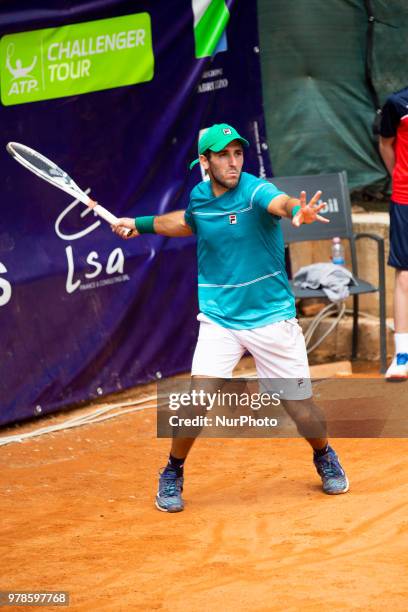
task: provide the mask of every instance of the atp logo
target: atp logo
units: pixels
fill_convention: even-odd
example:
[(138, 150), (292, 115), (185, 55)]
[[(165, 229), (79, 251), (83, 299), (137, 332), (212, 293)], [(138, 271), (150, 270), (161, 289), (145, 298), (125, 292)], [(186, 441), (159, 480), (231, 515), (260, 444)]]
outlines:
[(42, 100), (59, 98), (149, 81), (154, 77), (154, 56), (152, 40), (151, 18), (149, 12), (143, 12), (109, 18), (9, 34), (0, 38), (0, 55), (1, 71), (0, 92), (2, 104), (6, 106)]
[(20, 57), (16, 57), (14, 43), (8, 43), (6, 55), (6, 66), (12, 78), (11, 81), (11, 86), (8, 92), (9, 95), (27, 93), (38, 90), (38, 79), (32, 74), (37, 64), (37, 55), (30, 59), (30, 63), (23, 65), (23, 61)]

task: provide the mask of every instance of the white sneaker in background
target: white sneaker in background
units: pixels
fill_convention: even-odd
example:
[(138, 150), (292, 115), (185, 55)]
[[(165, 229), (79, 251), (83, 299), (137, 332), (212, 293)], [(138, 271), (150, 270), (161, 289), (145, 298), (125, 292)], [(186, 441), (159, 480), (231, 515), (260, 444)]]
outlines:
[(385, 375), (386, 380), (390, 381), (401, 382), (408, 379), (408, 353), (397, 353), (394, 358), (387, 371)]

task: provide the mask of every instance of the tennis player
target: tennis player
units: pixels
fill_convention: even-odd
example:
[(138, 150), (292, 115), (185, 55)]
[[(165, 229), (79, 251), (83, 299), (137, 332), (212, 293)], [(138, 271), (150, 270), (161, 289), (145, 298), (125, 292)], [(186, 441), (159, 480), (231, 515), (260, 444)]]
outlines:
[[(254, 358), (259, 378), (296, 381), (295, 388), (287, 390), (283, 405), (296, 424), (298, 431), (311, 444), (315, 467), (322, 480), (323, 491), (328, 494), (346, 493), (350, 484), (334, 450), (329, 446), (324, 415), (313, 401), (307, 354), (303, 334), (296, 318), (295, 301), (285, 272), (284, 243), (279, 221), (281, 217), (291, 218), (294, 226), (299, 227), (304, 223), (329, 221), (319, 214), (324, 205), (318, 203), (321, 192), (317, 192), (307, 203), (305, 192), (301, 192), (299, 199), (289, 196), (270, 183), (243, 171), (244, 148), (250, 144), (228, 124), (215, 124), (202, 135), (198, 144), (199, 157), (190, 166), (200, 163), (210, 179), (201, 182), (191, 191), (188, 209), (157, 216), (118, 219), (112, 230), (126, 240), (125, 227), (133, 230), (132, 236), (154, 233), (172, 237), (197, 235), (199, 312), (200, 329), (192, 365), (192, 386), (207, 378), (214, 381), (214, 389), (220, 389), (220, 380), (228, 380), (246, 349)], [(167, 466), (160, 473), (156, 505), (160, 511), (179, 512), (185, 508), (182, 497), (184, 462), (196, 438), (173, 438)]]

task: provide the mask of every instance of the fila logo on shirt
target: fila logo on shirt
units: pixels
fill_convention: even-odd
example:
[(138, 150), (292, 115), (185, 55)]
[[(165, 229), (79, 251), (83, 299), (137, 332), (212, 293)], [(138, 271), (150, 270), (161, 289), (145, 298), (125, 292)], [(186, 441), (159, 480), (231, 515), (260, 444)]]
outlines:
[(237, 218), (236, 214), (230, 214), (229, 217), (229, 223), (232, 224), (236, 224), (237, 222)]

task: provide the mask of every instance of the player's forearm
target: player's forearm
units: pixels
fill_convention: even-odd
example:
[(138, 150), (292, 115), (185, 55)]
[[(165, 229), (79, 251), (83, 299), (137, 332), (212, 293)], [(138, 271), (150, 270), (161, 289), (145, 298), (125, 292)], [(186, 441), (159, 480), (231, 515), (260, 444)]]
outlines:
[(379, 147), (380, 153), (384, 163), (390, 175), (392, 176), (395, 164), (395, 151), (393, 145), (387, 144), (380, 140)]
[(268, 207), (268, 212), (281, 217), (285, 217), (291, 219), (293, 215), (293, 210), (298, 206), (300, 206), (300, 199), (285, 195), (280, 195), (275, 198), (271, 202)]
[(284, 213), (286, 213), (281, 215), (283, 216), (291, 219), (293, 217), (294, 213), (294, 209), (296, 209), (295, 211), (300, 208), (300, 202), (299, 198), (289, 197), (284, 206)]
[(191, 229), (185, 221), (184, 211), (182, 210), (163, 215), (155, 216), (142, 216), (134, 218), (118, 218), (115, 223), (111, 225), (112, 231), (124, 239), (133, 238), (145, 234), (158, 234), (170, 237), (178, 237), (189, 236), (193, 233)]
[(185, 221), (184, 210), (176, 211), (163, 215), (155, 216), (153, 224), (154, 233), (170, 237), (180, 237), (192, 235), (192, 230)]

